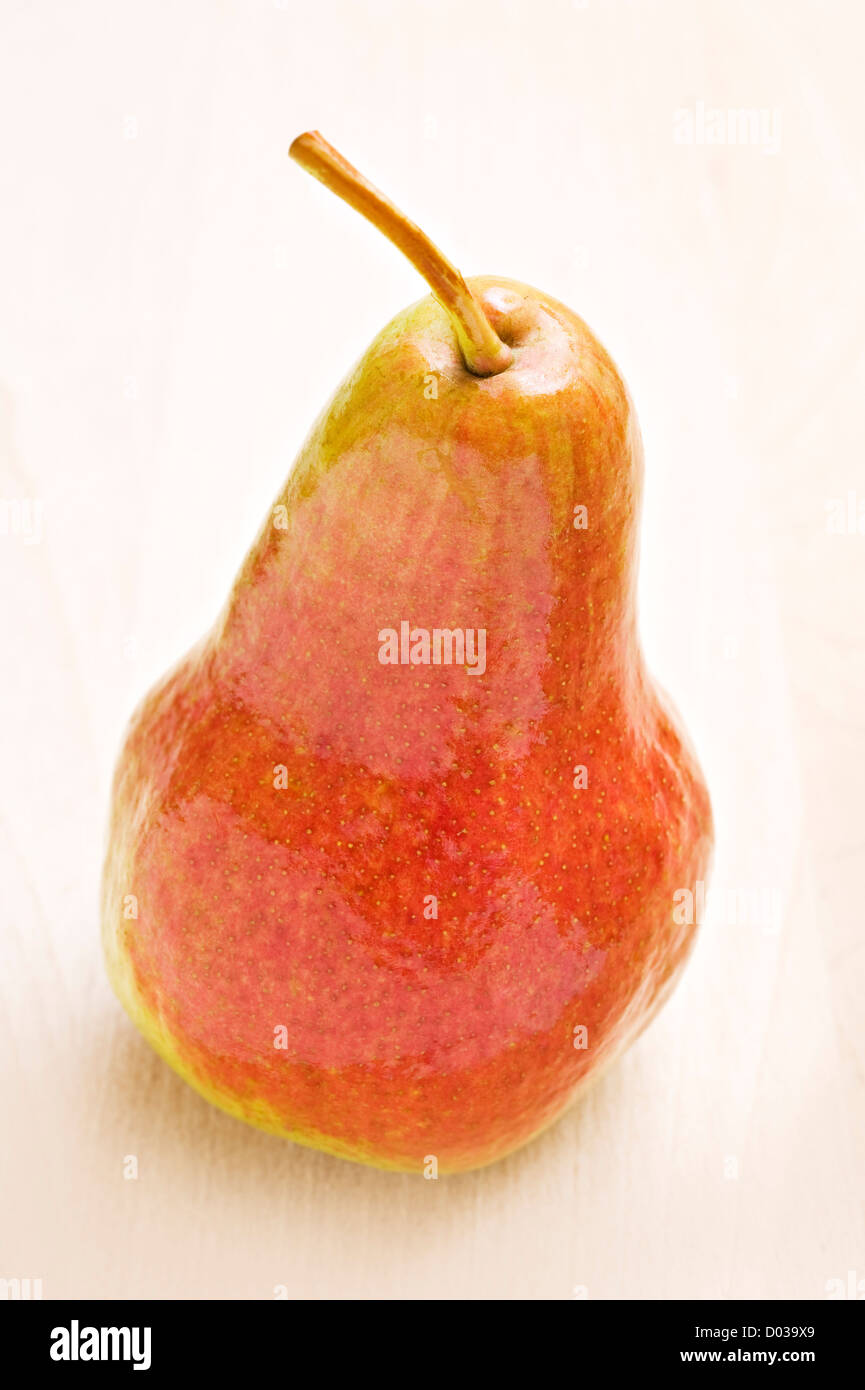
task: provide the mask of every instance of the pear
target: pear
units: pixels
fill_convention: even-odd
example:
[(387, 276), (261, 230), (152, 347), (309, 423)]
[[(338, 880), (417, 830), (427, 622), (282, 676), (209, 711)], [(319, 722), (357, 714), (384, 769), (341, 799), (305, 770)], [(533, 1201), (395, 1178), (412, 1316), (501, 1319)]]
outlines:
[(377, 225), (417, 266), (434, 291), (387, 324), (319, 417), (249, 555), (215, 628), (146, 698), (134, 716), (117, 766), (104, 885), (103, 936), (109, 974), (120, 1000), (155, 1049), (208, 1100), (253, 1125), (347, 1159), (426, 1174), (474, 1168), (500, 1158), (544, 1129), (642, 1030), (669, 994), (694, 941), (693, 913), (682, 907), (710, 867), (713, 822), (705, 782), (676, 715), (645, 670), (634, 611), (643, 451), (634, 406), (613, 361), (583, 321), (553, 297), (501, 276), (464, 279), (422, 233), (314, 132), (296, 140), (290, 154)]

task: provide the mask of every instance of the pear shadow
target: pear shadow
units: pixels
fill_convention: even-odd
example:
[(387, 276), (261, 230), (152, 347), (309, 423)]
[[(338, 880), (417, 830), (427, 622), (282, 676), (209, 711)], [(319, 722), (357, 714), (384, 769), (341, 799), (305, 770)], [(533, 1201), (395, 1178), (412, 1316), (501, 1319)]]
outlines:
[[(470, 1238), (479, 1199), (496, 1205), (523, 1201), (521, 1193), (537, 1187), (543, 1168), (577, 1158), (586, 1135), (587, 1099), (591, 1095), (595, 1126), (599, 1107), (611, 1103), (620, 1088), (606, 1072), (548, 1129), (518, 1151), (487, 1167), (430, 1181), (419, 1175), (384, 1171), (352, 1163), (257, 1130), (211, 1106), (169, 1068), (136, 1031), (120, 1009), (107, 1004), (85, 1040), (80, 1070), (83, 1112), (93, 1109), (93, 1078), (99, 1077), (97, 1143), (108, 1166), (117, 1164), (124, 1153), (137, 1153), (155, 1188), (156, 1208), (164, 1198), (170, 1211), (201, 1211), (202, 1199), (219, 1218), (209, 1235), (217, 1258), (237, 1241), (237, 1232), (267, 1232), (267, 1243), (291, 1247), (293, 1233), (314, 1221), (320, 1276), (326, 1278), (329, 1251), (338, 1250), (338, 1284), (352, 1286), (366, 1278), (371, 1264), (396, 1260), (403, 1266), (463, 1245)], [(268, 1297), (259, 1284), (246, 1295), (233, 1286), (212, 1297)], [(166, 1217), (166, 1240), (186, 1238)]]
[[(88, 1075), (103, 1070), (102, 1112), (105, 1123), (129, 1133), (131, 1115), (137, 1131), (159, 1139), (181, 1174), (190, 1155), (189, 1140), (193, 1139), (193, 1158), (199, 1183), (202, 1151), (229, 1168), (229, 1176), (239, 1177), (238, 1165), (257, 1165), (261, 1178), (274, 1164), (326, 1182), (324, 1186), (357, 1188), (359, 1180), (368, 1191), (392, 1196), (395, 1185), (407, 1191), (428, 1192), (434, 1185), (420, 1174), (389, 1171), (342, 1159), (253, 1127), (210, 1104), (163, 1061), (122, 1014), (116, 1024), (113, 1045), (106, 1062), (104, 1038), (92, 1038), (93, 1069), (83, 1065)], [(442, 1176), (438, 1182), (454, 1190), (483, 1183), (495, 1183), (499, 1174), (509, 1183), (519, 1171), (531, 1169), (557, 1129), (576, 1118), (585, 1096), (598, 1096), (610, 1078), (606, 1074), (580, 1096), (556, 1122), (522, 1147), (487, 1167)]]

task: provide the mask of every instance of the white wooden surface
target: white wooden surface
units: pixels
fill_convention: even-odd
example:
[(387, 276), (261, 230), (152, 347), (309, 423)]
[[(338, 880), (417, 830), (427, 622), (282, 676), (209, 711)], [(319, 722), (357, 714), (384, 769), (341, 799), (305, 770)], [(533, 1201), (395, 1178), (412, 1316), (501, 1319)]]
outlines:
[[(825, 1297), (827, 1280), (864, 1277), (863, 768), (865, 749), (865, 536), (828, 533), (826, 502), (855, 490), (865, 506), (862, 27), (858, 3), (640, 0), (512, 3), (235, 0), (38, 0), (4, 5), (0, 25), (0, 180), (0, 498), (42, 504), (36, 532), (0, 535), (2, 578), (2, 1035), (0, 1277), (42, 1277), (45, 1296), (270, 1298), (279, 1284), (293, 1297), (515, 1299), (723, 1297)], [(439, 240), (467, 272), (502, 272), (554, 291), (586, 317), (622, 365), (641, 414), (648, 458), (641, 599), (645, 646), (696, 738), (713, 791), (719, 834), (712, 917), (675, 1000), (619, 1067), (542, 1140), (494, 1169), (434, 1183), (356, 1168), (254, 1132), (210, 1109), (149, 1053), (113, 1000), (99, 960), (97, 902), (109, 780), (123, 725), (139, 695), (210, 623), (299, 443), (336, 381), (389, 316), (421, 293), (414, 274), (383, 241), (285, 159), (291, 136), (318, 125)], [(780, 112), (780, 148), (675, 144), (674, 113), (698, 105)], [(137, 1155), (139, 1179), (123, 1180), (124, 1156)]]

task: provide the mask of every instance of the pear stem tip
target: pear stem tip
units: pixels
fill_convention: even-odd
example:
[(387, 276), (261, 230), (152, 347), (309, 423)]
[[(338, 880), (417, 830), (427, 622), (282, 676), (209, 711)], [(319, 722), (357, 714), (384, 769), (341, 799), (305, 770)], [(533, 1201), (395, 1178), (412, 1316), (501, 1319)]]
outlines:
[(505, 370), (513, 362), (513, 352), (497, 335), (480, 302), (460, 273), (423, 231), (362, 175), (314, 129), (297, 136), (290, 145), (289, 156), (378, 228), (407, 258), (420, 273), (451, 320), (465, 365), (476, 376), (490, 376)]

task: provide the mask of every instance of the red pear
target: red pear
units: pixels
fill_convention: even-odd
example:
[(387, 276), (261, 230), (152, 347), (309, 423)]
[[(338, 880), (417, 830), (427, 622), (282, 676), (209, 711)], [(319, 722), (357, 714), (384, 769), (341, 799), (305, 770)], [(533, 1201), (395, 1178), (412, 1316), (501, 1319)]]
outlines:
[(412, 259), (434, 291), (385, 326), (315, 424), (213, 630), (147, 697), (134, 716), (117, 768), (104, 890), (104, 939), (110, 976), (123, 1004), (155, 1048), (208, 1099), (249, 1123), (341, 1156), (389, 1168), (448, 1172), (490, 1163), (538, 1134), (644, 1027), (670, 992), (692, 945), (694, 923), (675, 895), (707, 877), (713, 835), (708, 792), (676, 715), (645, 670), (634, 608), (643, 452), (633, 403), (611, 358), (581, 319), (547, 294), (498, 276), (464, 280), (429, 241), (317, 135), (304, 135), (291, 154), (378, 225)]

